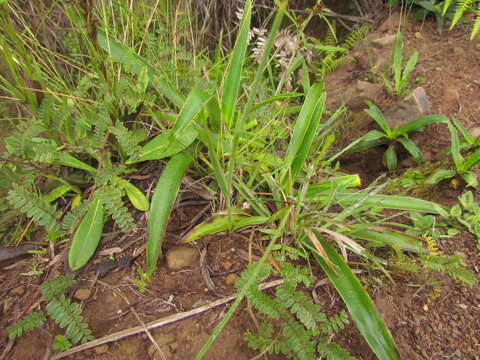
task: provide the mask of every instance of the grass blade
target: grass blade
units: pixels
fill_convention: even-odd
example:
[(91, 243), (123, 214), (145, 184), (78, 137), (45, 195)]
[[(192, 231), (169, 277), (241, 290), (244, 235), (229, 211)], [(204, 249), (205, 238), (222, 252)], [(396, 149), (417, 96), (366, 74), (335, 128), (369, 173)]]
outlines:
[(388, 229), (383, 229), (380, 231), (368, 229), (359, 229), (346, 233), (348, 236), (357, 237), (357, 238), (373, 242), (392, 246), (412, 251), (419, 253), (425, 253), (425, 250), (421, 241), (414, 237), (406, 235), (402, 233), (393, 231)]
[(186, 243), (193, 241), (210, 234), (215, 234), (224, 231), (230, 230), (234, 231), (249, 226), (264, 224), (270, 220), (270, 216), (249, 216), (237, 214), (233, 214), (230, 216), (223, 216), (217, 215), (196, 226), (183, 240)]
[(455, 170), (439, 169), (438, 169), (436, 171), (425, 180), (425, 184), (427, 184), (431, 185), (436, 184), (445, 179), (453, 177), (457, 174)]
[(223, 92), (221, 97), (222, 101), (221, 107), (223, 116), (228, 128), (232, 127), (241, 81), (241, 75), (248, 43), (248, 36), (250, 28), (250, 23), (252, 2), (251, 0), (247, 0), (244, 7), (241, 25), (239, 31), (224, 81)]
[(374, 147), (381, 145), (387, 142), (387, 138), (385, 134), (377, 130), (372, 130), (360, 138), (356, 144), (352, 146), (347, 146), (349, 152), (357, 152)]
[(374, 119), (387, 136), (387, 137), (391, 139), (392, 131), (386, 120), (383, 115), (379, 108), (374, 104), (371, 102), (367, 100), (366, 102), (369, 107), (370, 108), (363, 110)]
[[(328, 257), (326, 260), (318, 253), (310, 242), (306, 244), (311, 250), (314, 256), (342, 298), (347, 307), (352, 318), (358, 329), (374, 352), (380, 360), (401, 360), (390, 332), (379, 315), (368, 294), (363, 287), (358, 279), (343, 259), (329, 244), (329, 243), (317, 235), (322, 246)], [(331, 262), (337, 270), (338, 275), (331, 268), (327, 262)]]
[(387, 167), (388, 171), (392, 172), (393, 171), (397, 168), (397, 157), (394, 144), (390, 144), (384, 154), (384, 161)]
[(417, 147), (413, 141), (408, 138), (404, 137), (399, 137), (398, 140), (403, 146), (410, 154), (416, 162), (417, 163), (421, 163), (423, 159), (422, 154), (418, 147)]
[(152, 198), (150, 211), (148, 221), (148, 237), (146, 251), (148, 273), (153, 274), (155, 270), (158, 258), (161, 254), (161, 248), (170, 213), (177, 196), (180, 187), (181, 181), (185, 173), (193, 158), (188, 152), (184, 151), (172, 157), (167, 164), (156, 185)]
[(449, 123), (448, 126), (450, 131), (451, 137), (451, 147), (450, 149), (452, 157), (453, 160), (456, 168), (460, 172), (464, 170), (463, 166), (464, 160), (460, 152), (460, 144), (457, 131), (455, 127)]
[(404, 83), (408, 82), (409, 77), (418, 61), (419, 55), (419, 53), (417, 52), (413, 53), (407, 62), (404, 69), (403, 74), (402, 80)]
[(143, 147), (138, 156), (134, 159), (130, 159), (127, 163), (131, 163), (148, 160), (156, 160), (169, 157), (185, 149), (196, 139), (197, 135), (196, 127), (193, 121), (209, 101), (210, 95), (197, 89), (193, 89), (189, 94), (182, 107), (174, 126), (171, 130), (158, 135), (147, 143)]
[(434, 123), (445, 123), (449, 124), (450, 122), (449, 118), (443, 115), (430, 115), (421, 117), (406, 124), (393, 131), (396, 137), (401, 135), (406, 136), (412, 131), (415, 131), (429, 124)]
[(69, 267), (73, 270), (78, 270), (86, 264), (93, 255), (99, 243), (103, 231), (104, 221), (104, 206), (99, 196), (94, 196), (88, 210), (77, 229), (74, 235), (70, 249), (69, 248), (68, 261)]
[(463, 164), (463, 169), (465, 170), (469, 170), (480, 162), (480, 149), (477, 149), (474, 153), (470, 154), (465, 160)]
[(399, 94), (401, 91), (402, 74), (403, 50), (403, 41), (402, 34), (399, 29), (397, 33), (395, 46), (393, 63), (394, 69), (394, 79), (396, 91), (396, 94)]

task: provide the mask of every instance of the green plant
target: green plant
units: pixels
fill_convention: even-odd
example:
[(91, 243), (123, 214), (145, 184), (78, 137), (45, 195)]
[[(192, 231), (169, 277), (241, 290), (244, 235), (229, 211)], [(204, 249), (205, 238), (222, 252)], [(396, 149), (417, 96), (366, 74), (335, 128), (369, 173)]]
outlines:
[(408, 138), (409, 133), (421, 129), (425, 126), (432, 123), (448, 123), (449, 121), (447, 117), (440, 115), (429, 115), (413, 120), (406, 124), (394, 129), (392, 129), (378, 107), (371, 102), (367, 101), (369, 108), (364, 111), (371, 116), (379, 126), (382, 131), (376, 130), (372, 130), (345, 148), (344, 151), (356, 152), (381, 145), (388, 144), (388, 147), (384, 154), (383, 160), (389, 171), (395, 170), (397, 166), (397, 157), (395, 147), (395, 143), (400, 143), (410, 154), (417, 163), (422, 162), (422, 156), (421, 152), (411, 139)]
[[(65, 336), (61, 335), (56, 336), (53, 345), (53, 349), (64, 349), (69, 348), (71, 344), (84, 343), (93, 339), (88, 325), (81, 314), (82, 310), (79, 304), (72, 301), (64, 295), (66, 290), (75, 283), (73, 276), (67, 275), (54, 278), (46, 282), (41, 286), (42, 296), (41, 301), (47, 302), (45, 307), (49, 316), (62, 328), (65, 328)], [(10, 338), (14, 339), (31, 330), (44, 324), (47, 319), (44, 313), (39, 311), (35, 311), (27, 315), (15, 323), (6, 328)]]
[[(260, 279), (268, 277), (271, 271), (269, 267), (263, 266), (256, 276), (256, 281), (249, 287), (246, 296), (253, 306), (270, 320), (281, 320), (277, 330), (273, 324), (267, 321), (262, 321), (257, 332), (246, 331), (245, 338), (250, 347), (261, 352), (285, 355), (289, 358), (304, 359), (316, 359), (320, 356), (330, 359), (355, 359), (347, 351), (329, 340), (334, 334), (342, 330), (349, 322), (346, 312), (342, 311), (336, 316), (328, 317), (321, 311), (321, 307), (313, 302), (306, 294), (297, 288), (302, 283), (308, 287), (313, 281), (313, 277), (308, 274), (308, 269), (301, 267), (295, 267), (287, 263), (281, 267), (285, 282), (277, 288), (273, 298), (263, 293), (256, 287)], [(254, 265), (250, 265), (242, 274), (236, 283), (236, 287), (241, 289), (250, 277), (255, 276), (252, 274)]]
[(452, 219), (456, 221), (466, 227), (471, 233), (477, 237), (478, 244), (477, 246), (480, 250), (480, 205), (474, 199), (472, 191), (467, 191), (458, 198), (459, 204), (454, 205), (450, 210), (449, 213)]
[[(480, 162), (480, 150), (479, 146), (480, 142), (479, 138), (474, 139), (468, 131), (458, 120), (454, 119), (453, 118), (452, 123), (448, 123), (451, 137), (450, 153), (452, 157), (455, 169), (436, 169), (425, 181), (426, 184), (436, 184), (445, 179), (451, 178), (457, 175), (463, 178), (467, 186), (476, 188), (478, 185), (477, 175), (471, 169), (478, 165)], [(461, 142), (458, 136), (457, 128), (460, 131), (463, 137), (463, 141)], [(464, 148), (469, 154), (464, 158), (461, 153)], [(473, 152), (469, 152), (473, 149)]]
[(396, 37), (393, 59), (393, 81), (389, 80), (385, 74), (381, 75), (388, 92), (397, 97), (402, 97), (408, 94), (409, 81), (411, 74), (414, 69), (419, 57), (418, 52), (414, 52), (407, 61), (405, 65), (403, 63), (403, 54), (404, 48), (403, 37), (401, 31), (398, 31)]

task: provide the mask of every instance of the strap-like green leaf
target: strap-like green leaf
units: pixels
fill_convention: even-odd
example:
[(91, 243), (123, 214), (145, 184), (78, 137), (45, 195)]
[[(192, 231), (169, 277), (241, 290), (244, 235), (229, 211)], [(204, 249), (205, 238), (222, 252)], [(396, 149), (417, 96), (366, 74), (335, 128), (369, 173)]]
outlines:
[(138, 188), (127, 180), (121, 179), (121, 183), (125, 191), (127, 196), (134, 207), (140, 211), (148, 211), (149, 207), (149, 202), (147, 198), (143, 192)]
[[(316, 259), (342, 298), (348, 309), (352, 319), (370, 347), (380, 360), (400, 360), (397, 349), (389, 330), (378, 313), (368, 294), (358, 279), (343, 259), (324, 239), (317, 235), (318, 238), (328, 258), (324, 259), (316, 250), (314, 246), (309, 242), (307, 244)], [(336, 272), (329, 266), (329, 262), (334, 265)]]
[(347, 233), (346, 235), (352, 236), (361, 239), (373, 242), (379, 244), (389, 245), (392, 246), (407, 250), (414, 251), (418, 253), (424, 253), (425, 251), (422, 245), (421, 241), (414, 237), (406, 235), (402, 233), (387, 229), (378, 230), (364, 229), (358, 229)]
[(148, 271), (151, 275), (155, 271), (158, 258), (161, 254), (161, 248), (170, 213), (177, 196), (181, 183), (183, 177), (188, 167), (193, 159), (191, 155), (186, 150), (172, 157), (167, 164), (162, 174), (159, 179), (154, 191), (151, 202), (151, 206), (148, 221), (148, 237), (146, 251)]
[(387, 137), (391, 138), (392, 131), (385, 118), (380, 110), (376, 105), (369, 101), (365, 101), (369, 107), (369, 108), (364, 110), (365, 112), (371, 116), (384, 132)]
[(349, 147), (348, 152), (357, 152), (374, 147), (385, 144), (388, 140), (385, 134), (377, 130), (372, 130), (360, 138), (359, 138), (357, 143)]
[(239, 32), (236, 41), (225, 78), (224, 79), (221, 108), (224, 120), (230, 129), (232, 126), (241, 82), (241, 75), (246, 54), (246, 50), (248, 45), (248, 41), (250, 26), (252, 2), (251, 0), (247, 0), (245, 3), (242, 19)]
[(76, 231), (69, 251), (68, 258), (69, 267), (73, 270), (78, 270), (86, 264), (93, 255), (99, 243), (103, 231), (104, 221), (104, 206), (99, 196), (94, 196), (88, 210)]
[(453, 177), (456, 175), (456, 171), (454, 170), (441, 169), (437, 169), (434, 173), (425, 180), (425, 184), (427, 184), (431, 185), (436, 184), (445, 179)]
[(394, 171), (397, 167), (397, 157), (394, 144), (390, 144), (384, 154), (384, 160), (387, 167), (388, 171)]
[(404, 137), (399, 137), (398, 140), (403, 146), (411, 155), (413, 158), (417, 163), (421, 163), (423, 159), (422, 154), (418, 147), (417, 147), (413, 141), (408, 138)]
[(402, 135), (407, 136), (410, 132), (418, 130), (423, 127), (429, 124), (434, 123), (445, 123), (449, 124), (450, 122), (449, 118), (443, 115), (427, 115), (429, 116), (424, 116), (410, 122), (394, 130), (393, 135), (395, 138)]

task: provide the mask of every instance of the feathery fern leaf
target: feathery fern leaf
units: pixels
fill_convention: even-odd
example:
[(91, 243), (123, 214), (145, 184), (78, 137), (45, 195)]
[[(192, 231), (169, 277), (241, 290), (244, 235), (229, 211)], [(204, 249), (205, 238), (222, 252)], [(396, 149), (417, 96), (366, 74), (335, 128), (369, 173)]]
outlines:
[(8, 333), (10, 339), (14, 339), (20, 336), (24, 333), (33, 330), (33, 329), (42, 325), (45, 323), (46, 319), (45, 315), (41, 312), (36, 311), (27, 315), (21, 319), (17, 322), (7, 327), (6, 330)]
[(56, 277), (48, 281), (41, 285), (42, 299), (44, 301), (49, 301), (58, 296), (64, 293), (67, 288), (76, 283), (73, 274), (65, 275)]
[(336, 343), (319, 343), (317, 350), (320, 355), (327, 360), (356, 360), (356, 358), (352, 356), (344, 349)]
[(137, 228), (136, 227), (133, 217), (127, 208), (121, 198), (125, 195), (123, 190), (117, 187), (111, 186), (105, 186), (97, 190), (98, 195), (100, 196), (103, 202), (105, 208), (107, 212), (113, 219), (120, 228), (124, 232)]
[(87, 211), (90, 203), (88, 199), (85, 199), (77, 206), (65, 215), (62, 221), (61, 225), (62, 229), (70, 233), (73, 233), (80, 223), (80, 222)]
[(81, 314), (82, 310), (79, 305), (62, 295), (61, 297), (52, 300), (46, 307), (48, 313), (61, 328), (66, 328), (66, 336), (74, 343), (84, 343), (93, 339), (88, 324), (84, 322), (83, 316)]
[(55, 206), (48, 203), (42, 197), (23, 186), (15, 186), (9, 192), (7, 198), (8, 201), (14, 208), (28, 216), (34, 222), (45, 227), (49, 231), (57, 231), (59, 227), (58, 219), (60, 215)]
[(340, 313), (335, 316), (330, 317), (323, 322), (322, 327), (322, 331), (327, 334), (333, 334), (338, 332), (344, 329), (346, 325), (348, 325), (350, 321), (349, 320), (348, 314), (346, 311), (342, 310)]

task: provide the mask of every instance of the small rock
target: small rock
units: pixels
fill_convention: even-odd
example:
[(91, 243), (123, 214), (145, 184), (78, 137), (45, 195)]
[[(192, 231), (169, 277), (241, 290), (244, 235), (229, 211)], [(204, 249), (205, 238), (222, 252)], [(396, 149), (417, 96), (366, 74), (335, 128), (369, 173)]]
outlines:
[(228, 261), (227, 261), (223, 263), (223, 267), (225, 271), (229, 271), (232, 268), (233, 264), (232, 262)]
[(383, 37), (375, 39), (372, 39), (371, 42), (374, 46), (381, 48), (389, 47), (391, 45), (395, 43), (396, 39), (396, 34), (391, 34), (393, 35), (387, 35)]
[(382, 85), (359, 80), (354, 87), (347, 89), (343, 97), (344, 103), (349, 107), (351, 111), (359, 111), (366, 107), (365, 100), (369, 100), (375, 102), (378, 98), (382, 92)]
[(422, 87), (418, 87), (409, 95), (394, 105), (386, 111), (384, 113), (385, 118), (392, 128), (396, 128), (416, 119), (429, 113), (431, 109), (431, 104), (425, 91)]
[(195, 265), (199, 257), (198, 251), (196, 249), (189, 247), (178, 246), (168, 250), (166, 254), (166, 259), (167, 267), (171, 270), (177, 271), (185, 268), (192, 267)]
[(22, 296), (25, 292), (25, 286), (23, 285), (16, 287), (10, 291), (10, 294), (17, 296)]
[(423, 39), (423, 35), (419, 32), (415, 32), (415, 38), (419, 39)]
[(108, 344), (105, 344), (98, 346), (94, 348), (95, 354), (99, 355), (108, 352), (109, 348)]
[(87, 288), (80, 288), (75, 292), (74, 297), (79, 300), (87, 300), (91, 295), (91, 290)]
[(235, 282), (237, 278), (237, 275), (235, 274), (228, 274), (230, 275), (226, 276), (225, 281), (226, 285), (230, 286), (234, 285)]
[(475, 127), (471, 129), (470, 128), (470, 133), (473, 138), (478, 138), (476, 137), (480, 136), (480, 127)]

